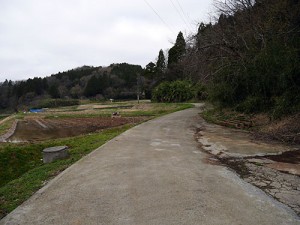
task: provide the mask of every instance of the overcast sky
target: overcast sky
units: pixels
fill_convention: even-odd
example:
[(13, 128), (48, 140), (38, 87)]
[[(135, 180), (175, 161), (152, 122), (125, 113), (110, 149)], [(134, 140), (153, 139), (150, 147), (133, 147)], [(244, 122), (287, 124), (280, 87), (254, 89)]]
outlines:
[(171, 47), (179, 31), (181, 31), (186, 35), (197, 29), (197, 23), (203, 21), (208, 22), (210, 18), (209, 13), (213, 11), (212, 0), (110, 0), (106, 1), (102, 0), (0, 0), (0, 83), (6, 79), (17, 80), (31, 78), (36, 76), (42, 77), (84, 65), (99, 66), (107, 66), (113, 63), (128, 62), (126, 63), (145, 65), (156, 58), (160, 49), (166, 49)]

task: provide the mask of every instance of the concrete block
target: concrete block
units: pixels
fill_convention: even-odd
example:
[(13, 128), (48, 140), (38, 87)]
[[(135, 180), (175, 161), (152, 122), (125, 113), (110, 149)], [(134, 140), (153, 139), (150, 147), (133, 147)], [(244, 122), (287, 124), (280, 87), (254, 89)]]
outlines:
[(53, 147), (47, 148), (43, 150), (43, 162), (46, 163), (50, 163), (56, 160), (60, 159), (64, 159), (68, 157), (69, 155), (68, 151), (68, 147), (66, 146), (57, 146)]

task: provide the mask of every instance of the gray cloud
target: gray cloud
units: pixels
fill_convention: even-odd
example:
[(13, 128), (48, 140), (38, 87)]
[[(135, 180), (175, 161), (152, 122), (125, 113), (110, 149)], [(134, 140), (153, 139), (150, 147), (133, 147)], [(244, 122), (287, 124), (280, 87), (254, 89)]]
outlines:
[(125, 62), (144, 65), (155, 59), (160, 48), (165, 49), (171, 46), (170, 40), (174, 41), (177, 34), (180, 30), (186, 33), (196, 30), (196, 23), (204, 20), (209, 21), (208, 13), (212, 11), (212, 0), (201, 1), (197, 0), (172, 0), (180, 13), (181, 11), (177, 2), (181, 3), (182, 8), (186, 14), (182, 16), (186, 22), (178, 15), (170, 0), (147, 0), (167, 24), (167, 26), (155, 15), (143, 0), (132, 0), (128, 1), (116, 0), (105, 1), (100, 0), (0, 0), (0, 82), (6, 79), (18, 80), (36, 76), (44, 76), (61, 71), (84, 65), (108, 65), (112, 63)]

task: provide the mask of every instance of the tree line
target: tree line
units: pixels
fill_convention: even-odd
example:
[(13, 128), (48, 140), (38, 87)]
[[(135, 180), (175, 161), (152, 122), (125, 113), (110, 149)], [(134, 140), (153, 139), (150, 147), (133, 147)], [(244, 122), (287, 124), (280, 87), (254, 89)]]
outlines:
[[(39, 105), (38, 103), (45, 99), (77, 99), (92, 98), (100, 100), (107, 99), (131, 99), (136, 97), (137, 76), (143, 74), (143, 68), (139, 65), (133, 65), (125, 63), (121, 63), (119, 64), (112, 64), (107, 67), (95, 67), (85, 66), (62, 72), (43, 78), (35, 78), (22, 81), (10, 81), (6, 80), (2, 83), (0, 83), (0, 110), (4, 110), (7, 109), (16, 111)], [(60, 101), (58, 102), (62, 103), (65, 101)]]

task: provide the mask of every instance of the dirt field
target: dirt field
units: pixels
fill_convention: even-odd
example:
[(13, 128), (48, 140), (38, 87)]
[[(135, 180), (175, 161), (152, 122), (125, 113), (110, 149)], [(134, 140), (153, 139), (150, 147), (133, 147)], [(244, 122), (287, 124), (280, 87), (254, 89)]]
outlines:
[(86, 118), (73, 118), (63, 119), (59, 118), (51, 119), (45, 119), (37, 117), (31, 117), (21, 121), (19, 121), (15, 132), (7, 141), (14, 142), (26, 142), (41, 141), (43, 140), (59, 138), (75, 136), (82, 134), (85, 134), (108, 128), (119, 126), (127, 124), (134, 124), (139, 123), (147, 119), (146, 117), (125, 117), (127, 118), (119, 117), (112, 118), (108, 117)]

